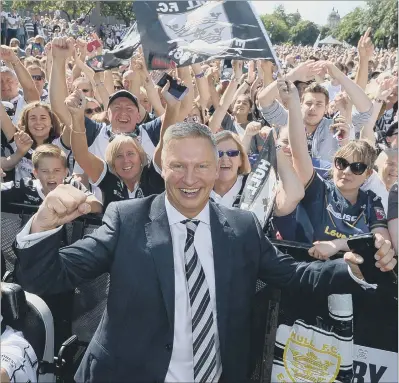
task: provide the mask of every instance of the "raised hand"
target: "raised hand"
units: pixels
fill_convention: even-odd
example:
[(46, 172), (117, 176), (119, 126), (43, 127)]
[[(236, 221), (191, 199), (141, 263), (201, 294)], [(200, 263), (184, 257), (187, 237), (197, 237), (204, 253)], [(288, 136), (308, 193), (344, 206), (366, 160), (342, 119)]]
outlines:
[(382, 101), (386, 101), (398, 85), (398, 77), (388, 77), (381, 81), (377, 81), (378, 85), (376, 97)]
[(370, 26), (365, 33), (360, 39), (358, 43), (358, 52), (360, 57), (363, 58), (370, 58), (373, 56), (374, 52), (374, 46), (370, 37), (369, 37), (371, 30)]
[(91, 209), (90, 205), (87, 202), (87, 195), (82, 191), (70, 185), (65, 185), (61, 184), (48, 194), (40, 206), (38, 211), (34, 216), (31, 228), (31, 233), (36, 233), (54, 229), (60, 226), (70, 222), (82, 215), (90, 213)]
[(260, 132), (262, 128), (262, 124), (259, 122), (255, 121), (251, 121), (246, 127), (245, 131), (245, 135), (252, 137), (256, 135)]
[(78, 116), (76, 117), (82, 116), (83, 118), (86, 104), (86, 99), (82, 91), (78, 89), (77, 89), (65, 99), (65, 104), (70, 112), (71, 116)]
[(0, 56), (3, 61), (10, 63), (10, 64), (15, 63), (19, 60), (12, 48), (5, 45), (1, 45), (0, 50)]
[(334, 123), (330, 126), (330, 129), (336, 138), (340, 141), (348, 139), (350, 134), (350, 126), (346, 120), (341, 114), (340, 116), (334, 119)]
[(14, 141), (16, 145), (17, 149), (17, 152), (22, 155), (24, 155), (28, 152), (31, 147), (33, 143), (33, 141), (29, 134), (21, 130), (18, 130), (14, 135)]
[(232, 65), (234, 77), (238, 82), (240, 78), (241, 78), (243, 70), (243, 61), (237, 60), (232, 60)]
[[(166, 85), (162, 88), (161, 93), (161, 94), (164, 99), (166, 103), (168, 108), (171, 109), (180, 108), (181, 102), (169, 93), (170, 83), (167, 79)], [(184, 84), (180, 79), (176, 79), (178, 83), (184, 85)]]
[(75, 41), (73, 38), (59, 37), (57, 37), (52, 40), (52, 48), (53, 58), (54, 60), (59, 59), (67, 59), (72, 56), (74, 55), (74, 51)]
[(309, 61), (302, 63), (290, 71), (289, 76), (292, 81), (297, 81), (306, 82), (310, 81), (314, 79), (314, 73), (313, 69), (314, 61)]
[(298, 102), (299, 104), (299, 96), (297, 88), (296, 88), (292, 82), (279, 78), (277, 81), (277, 86), (279, 93), (281, 99), (285, 105), (288, 105), (293, 102)]

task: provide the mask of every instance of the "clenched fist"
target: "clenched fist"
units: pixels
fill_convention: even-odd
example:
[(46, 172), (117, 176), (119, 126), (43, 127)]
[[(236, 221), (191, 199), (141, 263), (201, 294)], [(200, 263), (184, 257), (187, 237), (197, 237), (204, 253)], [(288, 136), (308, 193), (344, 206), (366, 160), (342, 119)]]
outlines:
[(38, 211), (34, 216), (31, 228), (31, 233), (36, 233), (51, 230), (70, 222), (82, 215), (90, 213), (91, 208), (87, 200), (87, 195), (82, 191), (70, 185), (65, 185), (61, 184), (48, 194), (41, 205)]

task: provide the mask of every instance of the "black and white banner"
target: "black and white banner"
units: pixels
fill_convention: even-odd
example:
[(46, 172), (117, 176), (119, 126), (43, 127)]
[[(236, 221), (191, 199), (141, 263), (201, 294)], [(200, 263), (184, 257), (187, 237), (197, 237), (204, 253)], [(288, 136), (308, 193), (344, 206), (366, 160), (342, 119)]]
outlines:
[[(384, 296), (371, 294), (363, 291), (353, 295), (331, 295), (327, 298), (313, 294), (311, 299), (294, 291), (282, 291), (274, 353), (271, 383), (301, 382), (386, 383), (398, 382), (398, 309), (397, 302)], [(300, 244), (281, 241), (274, 241), (280, 251), (288, 253), (299, 261), (311, 261), (306, 248)]]
[[(174, 65), (179, 67), (219, 58), (249, 60), (271, 58), (277, 62), (270, 40), (261, 21), (252, 8), (251, 2), (246, 1), (134, 1), (133, 6), (137, 21), (144, 52), (149, 69), (165, 69)], [(165, 68), (160, 67), (163, 62)]]
[(274, 139), (273, 134), (269, 134), (260, 153), (251, 173), (247, 179), (240, 203), (239, 208), (253, 212), (257, 217), (263, 228), (267, 225), (272, 214), (277, 191), (278, 182), (277, 179), (277, 159)]

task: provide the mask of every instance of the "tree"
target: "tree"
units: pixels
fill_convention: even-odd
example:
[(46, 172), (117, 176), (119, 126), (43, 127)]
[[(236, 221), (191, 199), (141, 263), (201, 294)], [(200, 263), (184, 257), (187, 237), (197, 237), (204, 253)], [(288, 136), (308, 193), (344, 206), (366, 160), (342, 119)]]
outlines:
[(397, 46), (398, 38), (398, 5), (397, 0), (386, 0), (382, 1), (376, 0), (368, 0), (366, 8), (358, 8), (346, 15), (338, 26), (333, 32), (335, 37), (340, 40), (344, 40), (350, 44), (356, 46), (361, 36), (365, 32), (368, 27), (372, 27), (372, 37), (374, 44), (378, 47), (386, 48), (388, 47)]
[(319, 34), (319, 30), (316, 24), (306, 20), (301, 21), (295, 26), (290, 30), (291, 41), (296, 45), (300, 44), (305, 45), (313, 45), (315, 42)]
[(102, 15), (107, 16), (114, 16), (118, 19), (123, 20), (128, 27), (131, 22), (135, 20), (135, 15), (133, 11), (133, 1), (101, 1), (101, 9)]
[(288, 14), (286, 18), (286, 22), (288, 27), (291, 28), (297, 25), (301, 20), (301, 16), (299, 12), (295, 12), (297, 13), (292, 13)]
[(31, 9), (34, 13), (45, 12), (53, 12), (59, 10), (64, 13), (68, 20), (77, 19), (82, 15), (86, 17), (93, 9), (95, 6), (95, 2), (87, 0), (76, 0), (72, 1), (60, 0), (45, 0), (37, 1), (17, 0), (13, 0), (13, 7), (17, 9)]
[(321, 39), (323, 39), (327, 37), (332, 34), (332, 32), (328, 26), (322, 26), (320, 29)]
[(274, 10), (273, 15), (281, 19), (285, 22), (287, 16), (284, 5), (280, 4), (281, 5), (276, 6)]
[(273, 44), (279, 44), (287, 42), (289, 38), (289, 29), (286, 23), (281, 19), (277, 17), (273, 14), (265, 14), (260, 17), (266, 29)]

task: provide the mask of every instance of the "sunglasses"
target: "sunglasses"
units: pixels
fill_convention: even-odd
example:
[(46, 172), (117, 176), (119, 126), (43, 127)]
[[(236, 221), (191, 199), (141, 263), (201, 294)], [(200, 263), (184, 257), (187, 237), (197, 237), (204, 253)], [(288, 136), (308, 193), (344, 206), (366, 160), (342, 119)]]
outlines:
[(91, 108), (89, 108), (85, 109), (85, 114), (99, 113), (103, 110), (102, 109), (101, 107), (97, 107), (93, 109)]
[(352, 173), (356, 175), (361, 175), (365, 172), (368, 167), (365, 163), (360, 162), (356, 162), (350, 163), (345, 159), (340, 157), (336, 157), (334, 163), (336, 168), (341, 171), (346, 169), (349, 167)]
[(115, 91), (122, 90), (125, 88), (123, 86), (114, 86), (114, 89)]
[(109, 132), (109, 142), (112, 142), (116, 137), (121, 135), (126, 136), (133, 138), (137, 138), (137, 134), (132, 132), (133, 133), (120, 133), (116, 134)]
[(32, 77), (31, 75), (32, 79), (36, 81), (40, 81), (44, 79), (45, 78), (41, 75), (32, 75)]
[(218, 150), (219, 158), (222, 158), (224, 155), (225, 154), (229, 157), (236, 157), (240, 154), (240, 150), (234, 150), (222, 151)]
[(92, 90), (88, 89), (82, 89), (80, 90), (84, 93), (88, 93)]

